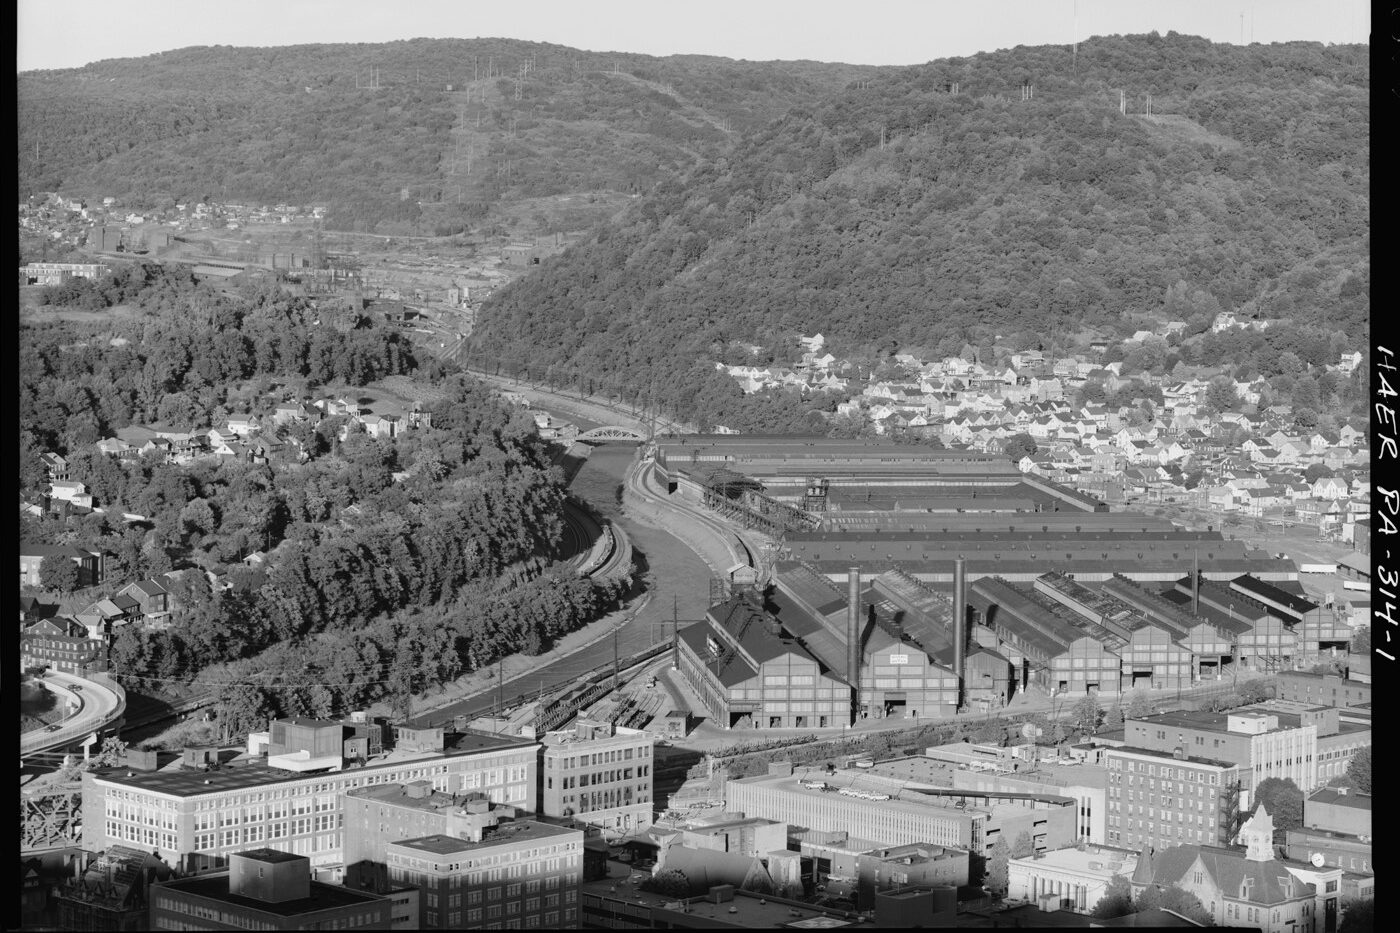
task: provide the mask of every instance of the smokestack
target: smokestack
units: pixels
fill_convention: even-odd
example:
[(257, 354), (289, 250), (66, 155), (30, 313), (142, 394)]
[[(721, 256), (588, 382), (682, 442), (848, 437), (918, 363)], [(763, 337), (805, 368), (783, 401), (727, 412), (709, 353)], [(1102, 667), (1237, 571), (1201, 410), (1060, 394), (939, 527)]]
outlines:
[(848, 573), (848, 644), (847, 648), (848, 678), (855, 694), (855, 701), (853, 707), (853, 722), (859, 712), (860, 698), (859, 670), (861, 659), (860, 636), (862, 627), (860, 594), (861, 590), (860, 570), (858, 566), (850, 566)]
[(967, 607), (966, 602), (966, 559), (960, 556), (954, 562), (953, 628), (954, 648), (954, 672), (961, 682), (964, 675), (964, 659), (967, 639), (966, 628)]
[(1194, 553), (1194, 561), (1192, 579), (1192, 612), (1193, 616), (1199, 616), (1199, 596), (1200, 582), (1199, 555), (1198, 551)]

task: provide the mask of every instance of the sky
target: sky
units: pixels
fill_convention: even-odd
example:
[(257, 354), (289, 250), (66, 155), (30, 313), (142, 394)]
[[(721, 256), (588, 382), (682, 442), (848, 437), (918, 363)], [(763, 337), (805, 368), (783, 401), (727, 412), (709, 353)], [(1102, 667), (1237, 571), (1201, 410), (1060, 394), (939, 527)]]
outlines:
[(70, 68), (105, 59), (135, 57), (191, 46), (280, 46), (312, 43), (377, 42), (415, 38), (509, 38), (553, 43), (591, 51), (631, 52), (651, 55), (704, 54), (751, 60), (815, 60), (877, 65), (907, 65), (1021, 45), (1065, 44), (1094, 35), (1177, 31), (1228, 43), (1308, 40), (1330, 43), (1368, 42), (1371, 6), (1363, 0), (860, 0), (524, 0), (217, 0), (147, 0), (137, 8), (104, 0), (17, 0), (17, 71)]

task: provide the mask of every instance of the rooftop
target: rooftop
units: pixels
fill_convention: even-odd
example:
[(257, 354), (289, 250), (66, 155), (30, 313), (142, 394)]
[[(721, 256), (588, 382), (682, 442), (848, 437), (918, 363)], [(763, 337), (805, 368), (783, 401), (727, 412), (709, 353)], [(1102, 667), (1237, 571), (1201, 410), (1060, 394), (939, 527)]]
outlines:
[(503, 846), (514, 846), (529, 842), (535, 842), (552, 837), (577, 836), (582, 839), (582, 831), (531, 820), (517, 820), (486, 828), (481, 842), (474, 842), (462, 838), (436, 834), (408, 840), (390, 842), (385, 845), (412, 849), (438, 855), (448, 855), (461, 852), (478, 851)]
[(1192, 756), (1184, 756), (1179, 759), (1171, 752), (1149, 749), (1127, 745), (1107, 750), (1106, 756), (1113, 756), (1121, 753), (1142, 756), (1171, 761), (1179, 760), (1198, 765), (1222, 768), (1233, 768), (1238, 767), (1235, 763), (1217, 759)]
[(1131, 875), (1136, 866), (1139, 853), (1129, 850), (1104, 846), (1088, 846), (1082, 849), (1070, 847), (1047, 851), (1036, 856), (1012, 859), (1013, 863), (1033, 864), (1040, 868), (1070, 871), (1078, 875), (1106, 880), (1117, 874)]
[[(220, 794), (257, 787), (325, 777), (323, 773), (301, 773), (250, 763), (205, 771), (201, 768), (187, 768), (166, 772), (141, 772), (119, 767), (93, 772), (93, 780), (148, 792), (186, 797)], [(409, 761), (449, 759), (474, 754), (535, 746), (535, 740), (521, 737), (495, 736), (476, 733), (465, 733), (452, 736), (455, 740), (446, 751), (413, 753), (398, 751), (371, 761), (363, 767), (343, 770), (331, 774), (352, 776)]]
[(237, 855), (243, 858), (271, 864), (287, 863), (305, 859), (305, 856), (301, 856), (285, 851), (264, 847), (239, 851)]
[(1324, 788), (1314, 793), (1308, 798), (1308, 802), (1341, 806), (1357, 809), (1372, 810), (1372, 799), (1371, 795), (1349, 790), (1345, 792), (1332, 788)]
[(293, 917), (319, 911), (383, 902), (385, 916), (389, 913), (388, 899), (341, 886), (310, 881), (310, 897), (278, 902), (270, 902), (229, 892), (229, 872), (220, 872), (164, 882), (159, 886), (174, 892), (180, 892), (225, 903), (239, 908), (286, 917)]

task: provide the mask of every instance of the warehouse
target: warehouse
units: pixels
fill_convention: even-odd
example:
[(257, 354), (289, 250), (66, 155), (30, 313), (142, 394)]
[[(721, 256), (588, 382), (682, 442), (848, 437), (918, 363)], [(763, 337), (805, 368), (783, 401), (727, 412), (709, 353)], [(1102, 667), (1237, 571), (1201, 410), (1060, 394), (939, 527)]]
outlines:
[(897, 569), (926, 584), (946, 589), (952, 584), (952, 561), (964, 556), (970, 580), (993, 576), (1027, 584), (1051, 569), (1065, 573), (1084, 583), (1103, 583), (1120, 573), (1133, 581), (1170, 584), (1189, 571), (1196, 561), (1206, 578), (1226, 582), (1249, 572), (1257, 578), (1282, 581), (1297, 579), (1296, 565), (1247, 548), (1243, 542), (1223, 540), (1218, 532), (1176, 531), (1090, 530), (1081, 525), (1061, 530), (1030, 528), (990, 516), (970, 530), (936, 527), (915, 531), (860, 531), (790, 530), (785, 536), (785, 557), (809, 563), (838, 584), (844, 584), (847, 569), (855, 564), (866, 577)]

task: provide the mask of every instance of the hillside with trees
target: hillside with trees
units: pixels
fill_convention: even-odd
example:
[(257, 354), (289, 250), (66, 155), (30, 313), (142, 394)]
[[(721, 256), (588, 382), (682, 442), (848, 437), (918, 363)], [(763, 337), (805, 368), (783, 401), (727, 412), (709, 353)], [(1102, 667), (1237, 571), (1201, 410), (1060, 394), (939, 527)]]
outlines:
[(20, 196), (51, 190), (92, 197), (113, 196), (132, 206), (168, 206), (211, 198), (228, 203), (327, 203), (329, 229), (444, 235), (470, 227), (502, 208), (537, 197), (601, 191), (635, 194), (727, 150), (737, 138), (765, 126), (794, 107), (812, 105), (875, 68), (811, 62), (741, 62), (706, 56), (653, 57), (502, 39), (414, 40), (378, 44), (330, 44), (267, 48), (193, 47), (140, 58), (101, 61), (78, 69), (21, 73), (18, 79)]
[[(915, 348), (936, 355), (956, 354), (964, 342), (1036, 346), (1087, 327), (1121, 337), (1148, 319), (1186, 321), (1178, 360), (1206, 363), (1240, 349), (1269, 366), (1282, 355), (1271, 333), (1292, 339), (1291, 353), (1331, 353), (1334, 336), (1360, 347), (1369, 315), (1369, 80), (1366, 48), (1300, 43), (1239, 47), (1173, 34), (1091, 39), (1077, 47), (1024, 47), (882, 72), (807, 110), (795, 110), (685, 175), (664, 182), (580, 245), (493, 297), (481, 317), (476, 355), (504, 366), (623, 382), (633, 395), (703, 424), (721, 423), (749, 404), (733, 381), (712, 367), (738, 344), (786, 345), (796, 333), (822, 332), (837, 356)], [(1290, 325), (1249, 337), (1198, 340), (1221, 310)]]
[[(67, 457), (69, 479), (83, 483), (103, 511), (21, 517), (20, 537), (30, 543), (79, 545), (104, 551), (107, 582), (90, 599), (153, 575), (183, 571), (173, 590), (177, 611), (168, 627), (123, 626), (111, 647), (112, 671), (127, 686), (151, 692), (186, 688), (221, 694), (221, 722), (238, 730), (274, 715), (330, 716), (386, 696), (401, 699), (514, 652), (537, 653), (614, 605), (624, 584), (583, 578), (558, 563), (565, 485), (552, 450), (538, 435), (532, 419), (474, 380), (450, 372), (433, 357), (421, 365), (399, 330), (261, 282), (229, 295), (157, 267), (134, 267), (99, 282), (92, 294), (131, 302), (135, 316), (98, 324), (48, 324), (21, 330), (21, 499), (40, 502), (48, 484), (40, 453), (51, 449)], [(335, 380), (360, 385), (389, 376), (407, 377), (432, 388), (431, 425), (377, 439), (343, 416), (273, 426), (268, 415), (281, 396), (262, 393), (250, 412), (230, 388), (272, 376), (310, 386)], [(93, 442), (128, 424), (161, 421), (174, 431), (216, 428), (237, 412), (267, 418), (266, 438), (298, 454), (264, 462), (208, 457), (179, 462), (154, 449), (124, 461), (97, 451)], [(70, 593), (77, 580), (44, 580), (46, 586)], [(264, 568), (245, 562), (254, 554), (266, 555)]]

